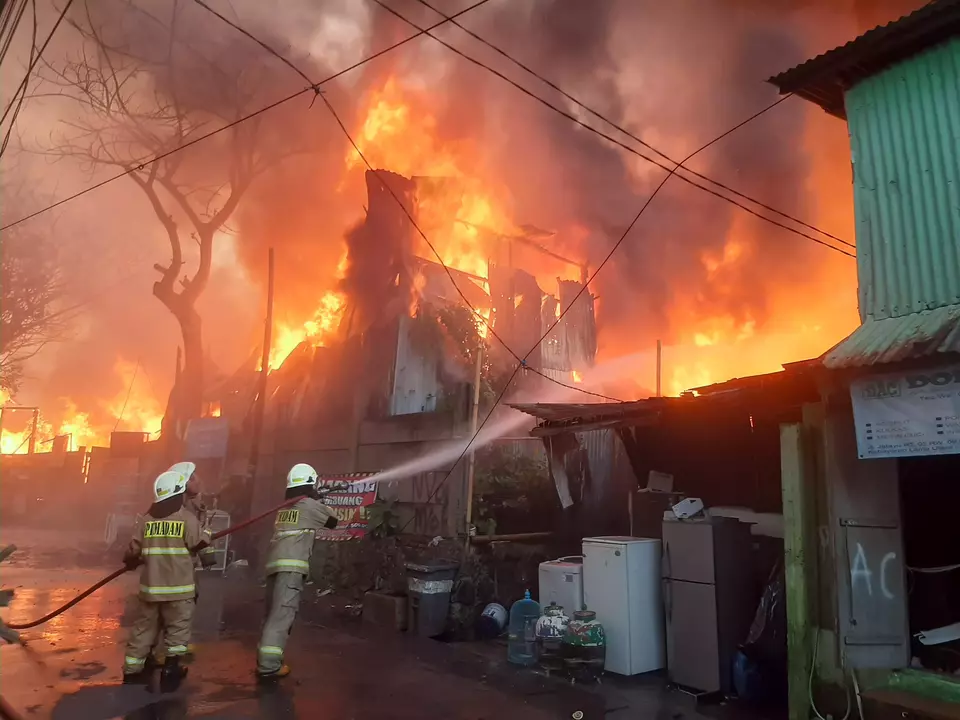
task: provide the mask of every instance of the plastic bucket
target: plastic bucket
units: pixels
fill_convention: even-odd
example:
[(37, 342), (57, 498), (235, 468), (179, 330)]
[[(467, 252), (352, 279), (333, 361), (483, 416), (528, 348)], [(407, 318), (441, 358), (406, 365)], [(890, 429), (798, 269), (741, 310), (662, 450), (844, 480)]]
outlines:
[(498, 603), (490, 603), (484, 609), (477, 623), (477, 632), (480, 637), (485, 638), (494, 638), (500, 636), (507, 625), (508, 617), (508, 613), (505, 607)]

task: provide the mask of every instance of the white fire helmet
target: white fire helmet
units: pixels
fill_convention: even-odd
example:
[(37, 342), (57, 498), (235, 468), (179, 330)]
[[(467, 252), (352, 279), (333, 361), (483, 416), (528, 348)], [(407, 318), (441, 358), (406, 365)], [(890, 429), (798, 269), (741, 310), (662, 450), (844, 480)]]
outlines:
[(178, 472), (169, 470), (160, 474), (156, 479), (154, 485), (154, 495), (157, 502), (185, 493), (188, 478)]
[(291, 468), (287, 475), (287, 479), (286, 488), (289, 489), (308, 485), (315, 486), (317, 482), (317, 471), (310, 465), (303, 463), (298, 463)]
[(196, 464), (192, 462), (186, 461), (176, 463), (169, 468), (168, 471), (178, 473), (184, 476), (188, 482), (196, 471)]

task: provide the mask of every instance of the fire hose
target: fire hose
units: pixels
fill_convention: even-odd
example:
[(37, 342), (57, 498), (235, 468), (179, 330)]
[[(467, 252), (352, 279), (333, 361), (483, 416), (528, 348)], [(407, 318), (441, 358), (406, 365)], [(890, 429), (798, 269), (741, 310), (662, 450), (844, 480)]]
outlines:
[[(7, 625), (6, 627), (12, 630), (26, 630), (44, 624), (77, 604), (101, 588), (127, 572), (128, 568), (124, 566), (111, 573), (63, 605), (47, 614), (31, 622)], [(303, 497), (295, 497), (271, 509), (212, 535), (211, 542), (238, 531), (274, 513), (299, 501)]]
[[(0, 622), (5, 634), (17, 638), (16, 632), (8, 632), (28, 629), (41, 625), (65, 612), (101, 588), (128, 571), (128, 567), (124, 566), (111, 573), (69, 601), (53, 611), (31, 622), (11, 625), (4, 625)], [(236, 532), (282, 509), (297, 503), (303, 497), (294, 497), (273, 508), (240, 523), (212, 535), (211, 542)], [(0, 696), (0, 717), (4, 720), (20, 720), (21, 716)], [(0, 553), (0, 560), (4, 559), (15, 548), (11, 547)], [(334, 487), (322, 494), (326, 494), (339, 488)]]

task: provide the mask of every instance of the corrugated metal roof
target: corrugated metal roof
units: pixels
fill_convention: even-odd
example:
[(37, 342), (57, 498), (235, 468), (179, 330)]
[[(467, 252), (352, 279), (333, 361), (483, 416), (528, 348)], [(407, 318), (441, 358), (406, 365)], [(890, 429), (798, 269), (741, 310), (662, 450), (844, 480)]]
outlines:
[(815, 386), (809, 368), (814, 366), (810, 363), (793, 363), (790, 370), (735, 379), (697, 389), (698, 395), (691, 394), (678, 397), (653, 397), (632, 402), (571, 404), (565, 403), (542, 403), (510, 404), (514, 408), (538, 418), (543, 426), (555, 428), (568, 426), (572, 430), (595, 429), (614, 426), (626, 421), (632, 424), (656, 423), (663, 413), (682, 412), (694, 406), (698, 408), (705, 404), (727, 403), (733, 405), (742, 401), (765, 397), (774, 403), (789, 405), (805, 401), (815, 395)]
[(866, 78), (952, 37), (960, 35), (960, 0), (934, 0), (918, 10), (900, 19), (869, 31), (840, 47), (820, 55), (769, 79), (783, 94), (793, 93), (822, 107), (826, 112), (845, 119), (844, 92)]
[(864, 81), (846, 94), (853, 165), (860, 308), (862, 320), (894, 317), (960, 303), (960, 37)]
[(825, 354), (823, 358), (823, 365), (830, 369), (858, 367), (928, 357), (944, 353), (960, 353), (960, 304), (901, 317), (867, 321), (847, 338)]
[(558, 423), (574, 421), (597, 422), (620, 419), (629, 416), (637, 416), (656, 411), (667, 403), (687, 401), (687, 398), (650, 398), (645, 400), (617, 403), (587, 403), (583, 404), (567, 403), (517, 403), (510, 406), (544, 421)]

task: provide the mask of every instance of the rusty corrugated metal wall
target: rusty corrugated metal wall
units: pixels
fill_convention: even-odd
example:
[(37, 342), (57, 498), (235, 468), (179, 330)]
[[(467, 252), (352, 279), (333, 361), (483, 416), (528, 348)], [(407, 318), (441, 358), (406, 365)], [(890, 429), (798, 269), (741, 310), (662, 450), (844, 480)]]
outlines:
[(853, 161), (860, 307), (861, 320), (889, 318), (960, 303), (960, 38), (956, 38), (863, 81), (845, 93)]
[(625, 534), (628, 530), (627, 493), (636, 489), (637, 483), (621, 442), (613, 427), (575, 433), (580, 445), (586, 452), (590, 476), (581, 499), (576, 497), (576, 502), (583, 502), (580, 517), (581, 533), (586, 536), (591, 535)]

